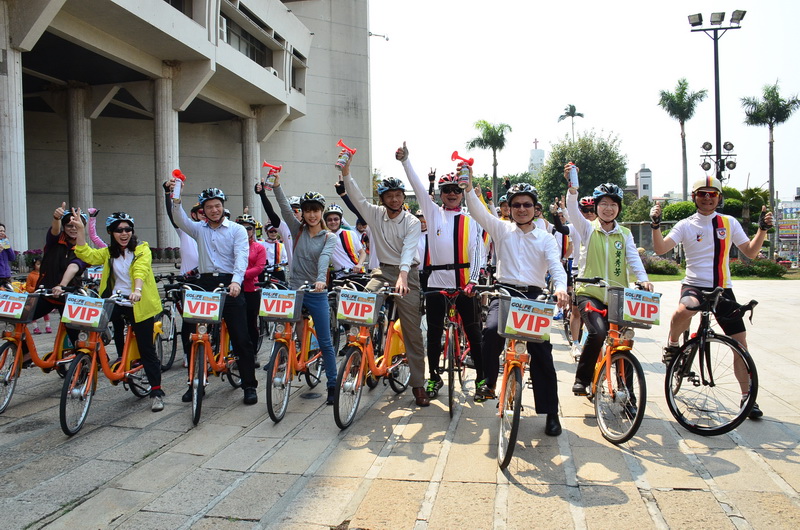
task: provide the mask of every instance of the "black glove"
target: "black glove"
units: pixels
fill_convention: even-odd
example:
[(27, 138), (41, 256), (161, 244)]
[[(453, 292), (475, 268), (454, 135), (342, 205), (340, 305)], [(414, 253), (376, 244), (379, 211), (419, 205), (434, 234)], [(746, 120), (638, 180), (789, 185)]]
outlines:
[(758, 224), (759, 222), (759, 229), (766, 231), (770, 229), (774, 225), (766, 223), (766, 217), (767, 213), (766, 210), (764, 210), (760, 212), (759, 219)]
[(509, 190), (511, 186), (510, 179), (506, 178), (503, 183), (504, 188), (507, 192)]
[(345, 191), (345, 187), (343, 181), (337, 181), (334, 185), (335, 190), (336, 192), (339, 196), (343, 196), (346, 192)]
[(435, 181), (436, 177), (436, 171), (437, 170), (433, 169), (429, 172), (428, 177), (429, 182), (433, 183)]

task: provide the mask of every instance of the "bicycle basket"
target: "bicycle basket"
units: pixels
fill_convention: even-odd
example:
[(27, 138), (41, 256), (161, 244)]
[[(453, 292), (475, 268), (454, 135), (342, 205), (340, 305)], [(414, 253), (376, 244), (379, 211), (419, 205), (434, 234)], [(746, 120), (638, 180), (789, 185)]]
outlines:
[(302, 318), (302, 310), (305, 291), (284, 290), (272, 289), (262, 289), (259, 311), (259, 316), (263, 317), (272, 322), (299, 322)]
[(222, 292), (194, 291), (189, 290), (183, 292), (183, 310), (182, 317), (184, 322), (196, 324), (200, 323), (215, 324), (221, 321), (226, 294)]
[(102, 331), (107, 328), (115, 303), (113, 299), (106, 299), (69, 294), (67, 297), (61, 320), (68, 328), (92, 332), (93, 331)]
[(501, 295), (499, 304), (498, 325), (498, 333), (502, 338), (513, 339), (529, 342), (542, 342), (550, 340), (550, 330), (556, 305), (551, 303)]
[(654, 325), (660, 325), (660, 293), (653, 293), (641, 290), (618, 287), (608, 287), (608, 321), (622, 327), (649, 329)]
[(339, 291), (337, 305), (337, 320), (341, 323), (350, 325), (372, 327), (377, 323), (378, 315), (385, 299), (385, 294), (343, 290)]
[(39, 298), (39, 293), (23, 293), (0, 291), (0, 321), (11, 323), (30, 323)]

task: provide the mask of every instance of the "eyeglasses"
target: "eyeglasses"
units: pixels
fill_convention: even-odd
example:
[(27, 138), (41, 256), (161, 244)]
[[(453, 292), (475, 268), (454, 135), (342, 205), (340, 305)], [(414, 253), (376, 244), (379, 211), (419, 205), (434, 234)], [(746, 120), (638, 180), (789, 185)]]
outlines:
[(441, 189), (441, 193), (448, 193), (461, 194), (463, 190), (460, 187), (456, 186), (446, 186)]
[(134, 229), (131, 227), (120, 227), (115, 229), (114, 228), (113, 232), (118, 234), (125, 233), (129, 233), (133, 232)]
[(696, 191), (695, 194), (697, 197), (704, 198), (715, 198), (719, 196), (721, 194), (717, 191)]
[(247, 225), (249, 226), (245, 226), (246, 230), (249, 231), (253, 231), (255, 227)]
[(522, 209), (520, 208), (528, 209), (533, 207), (534, 203), (530, 202), (526, 202), (524, 203), (516, 203), (510, 204), (510, 207), (514, 209)]

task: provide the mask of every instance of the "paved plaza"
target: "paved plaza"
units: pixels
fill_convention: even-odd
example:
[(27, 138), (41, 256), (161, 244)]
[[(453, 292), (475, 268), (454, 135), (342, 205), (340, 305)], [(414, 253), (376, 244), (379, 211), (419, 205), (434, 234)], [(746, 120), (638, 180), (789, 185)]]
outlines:
[[(558, 372), (563, 434), (553, 439), (544, 435), (544, 418), (535, 416), (531, 390), (525, 391), (525, 411), (513, 460), (506, 473), (498, 471), (496, 402), (472, 403), (472, 383), (451, 421), (441, 398), (425, 409), (415, 407), (410, 391), (397, 395), (385, 385), (364, 393), (358, 416), (350, 428), (341, 432), (333, 422), (332, 408), (324, 405), (324, 388), (297, 387), (284, 420), (276, 426), (267, 416), (264, 394), (265, 371), (259, 370), (259, 405), (243, 406), (242, 393), (221, 379), (211, 378), (198, 427), (192, 427), (190, 405), (179, 402), (185, 387), (185, 374), (179, 363), (165, 374), (166, 409), (152, 414), (148, 403), (102, 378), (83, 431), (69, 439), (59, 428), (58, 408), (62, 379), (35, 368), (24, 370), (9, 408), (0, 417), (0, 508), (4, 528), (118, 528), (122, 529), (223, 528), (404, 529), (473, 528), (796, 528), (800, 522), (800, 363), (794, 334), (800, 313), (800, 283), (792, 281), (738, 281), (735, 290), (740, 300), (759, 299), (748, 338), (758, 367), (760, 386), (758, 401), (765, 414), (761, 421), (749, 420), (729, 435), (707, 438), (691, 434), (673, 421), (664, 399), (661, 348), (668, 326), (638, 332), (635, 350), (645, 369), (648, 388), (646, 416), (637, 436), (619, 447), (604, 441), (597, 427), (591, 402), (570, 393), (575, 368), (562, 335), (554, 334), (554, 354)], [(678, 282), (659, 282), (665, 321), (677, 305)], [(258, 360), (265, 364), (271, 343), (265, 342)], [(35, 342), (45, 348), (52, 335), (40, 335)]]

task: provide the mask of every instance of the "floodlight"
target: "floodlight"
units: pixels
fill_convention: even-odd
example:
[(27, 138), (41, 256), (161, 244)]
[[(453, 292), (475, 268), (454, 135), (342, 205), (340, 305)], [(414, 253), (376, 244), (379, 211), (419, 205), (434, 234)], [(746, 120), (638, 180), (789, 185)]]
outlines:
[(730, 21), (731, 24), (734, 24), (739, 25), (741, 21), (744, 17), (747, 11), (743, 10), (735, 10), (732, 14)]
[(728, 160), (726, 163), (726, 168), (729, 170), (734, 170), (736, 167), (736, 162), (733, 160)]
[(721, 25), (724, 21), (725, 16), (725, 12), (716, 12), (711, 14), (711, 18), (710, 23), (712, 25)]
[(723, 144), (723, 146), (724, 150), (728, 151), (732, 151), (734, 149), (734, 145), (731, 142), (727, 141)]
[(712, 166), (710, 162), (707, 160), (701, 164), (701, 168), (705, 171), (709, 171), (710, 170)]
[(703, 24), (703, 18), (702, 14), (698, 13), (698, 14), (689, 15), (688, 18), (690, 25), (693, 27), (699, 26)]
[(711, 143), (709, 142), (704, 142), (702, 145), (702, 149), (705, 151), (710, 151), (712, 148), (713, 147)]

